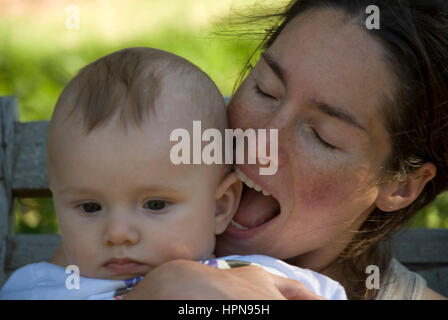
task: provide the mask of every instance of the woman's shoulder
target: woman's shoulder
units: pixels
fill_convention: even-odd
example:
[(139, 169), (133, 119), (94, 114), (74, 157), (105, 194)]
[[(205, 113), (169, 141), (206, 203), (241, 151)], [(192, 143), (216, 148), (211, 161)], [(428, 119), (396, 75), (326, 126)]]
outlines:
[(426, 288), (426, 289), (423, 295), (422, 300), (448, 300), (448, 298), (440, 294), (429, 288)]
[(381, 288), (377, 295), (376, 299), (381, 300), (410, 300), (433, 299), (445, 299), (444, 297), (427, 287), (426, 280), (419, 274), (410, 270), (400, 263), (396, 259), (392, 258), (385, 278), (382, 282)]

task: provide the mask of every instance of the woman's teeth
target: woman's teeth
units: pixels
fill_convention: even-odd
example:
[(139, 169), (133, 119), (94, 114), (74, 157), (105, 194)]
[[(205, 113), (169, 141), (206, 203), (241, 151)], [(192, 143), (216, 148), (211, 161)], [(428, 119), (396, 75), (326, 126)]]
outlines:
[[(261, 192), (265, 196), (271, 196), (269, 195), (271, 194), (264, 190), (258, 185), (253, 181), (248, 178), (239, 168), (235, 168), (235, 172), (238, 178), (247, 186), (257, 191), (257, 192)], [(251, 228), (251, 227), (244, 226), (232, 219), (230, 223), (232, 226), (238, 229), (243, 230), (247, 230)]]
[(233, 226), (237, 228), (242, 230), (246, 230), (249, 229), (249, 228), (242, 225), (238, 223), (232, 219), (230, 223)]
[(261, 191), (264, 196), (270, 196), (271, 194), (264, 190), (258, 185), (247, 177), (238, 167), (237, 169), (236, 167), (235, 172), (237, 176), (244, 184), (253, 189), (259, 192)]

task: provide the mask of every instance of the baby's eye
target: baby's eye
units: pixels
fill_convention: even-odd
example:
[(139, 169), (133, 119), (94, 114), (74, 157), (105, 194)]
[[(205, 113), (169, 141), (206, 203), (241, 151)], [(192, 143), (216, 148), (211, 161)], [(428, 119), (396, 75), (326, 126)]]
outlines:
[(148, 200), (150, 201), (146, 201), (144, 205), (144, 208), (149, 209), (154, 211), (158, 211), (164, 209), (166, 206), (166, 201), (160, 200)]
[(101, 205), (98, 204), (93, 202), (89, 202), (81, 205), (81, 209), (82, 208), (84, 212), (88, 213), (92, 213), (102, 210)]

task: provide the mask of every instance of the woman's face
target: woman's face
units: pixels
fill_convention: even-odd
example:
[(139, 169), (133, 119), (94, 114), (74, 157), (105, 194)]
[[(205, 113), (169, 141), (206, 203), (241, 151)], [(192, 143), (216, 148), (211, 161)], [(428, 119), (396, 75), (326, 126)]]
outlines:
[(232, 128), (278, 129), (278, 171), (274, 176), (259, 175), (259, 165), (239, 165), (244, 180), (250, 179), (273, 196), (265, 196), (260, 192), (246, 188), (239, 208), (234, 219), (241, 227), (230, 226), (218, 242), (217, 254), (264, 254), (287, 260), (292, 263), (317, 270), (324, 268), (344, 248), (370, 212), (374, 209), (381, 188), (378, 184), (383, 164), (390, 150), (390, 142), (384, 123), (382, 108), (385, 100), (393, 97), (394, 80), (393, 75), (384, 61), (382, 47), (361, 27), (344, 19), (342, 12), (328, 9), (307, 12), (291, 21), (261, 58), (234, 96), (228, 107), (229, 122)]

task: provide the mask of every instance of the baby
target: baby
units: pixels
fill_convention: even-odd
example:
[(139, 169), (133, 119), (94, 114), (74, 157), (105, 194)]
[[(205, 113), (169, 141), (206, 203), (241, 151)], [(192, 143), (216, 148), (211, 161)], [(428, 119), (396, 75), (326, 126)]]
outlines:
[[(173, 259), (198, 260), (211, 266), (220, 267), (238, 266), (251, 263), (258, 265), (273, 273), (298, 280), (318, 294), (329, 299), (346, 299), (345, 292), (338, 283), (320, 274), (291, 266), (279, 260), (264, 256), (236, 256), (214, 259), (215, 236), (225, 231), (239, 203), (242, 185), (229, 165), (221, 164), (173, 164), (170, 160), (170, 151), (174, 143), (169, 140), (172, 130), (183, 128), (191, 131), (193, 120), (200, 120), (202, 129), (215, 128), (223, 132), (227, 125), (225, 106), (222, 95), (206, 74), (184, 59), (166, 52), (149, 48), (130, 48), (113, 53), (94, 62), (82, 69), (63, 91), (56, 105), (49, 127), (47, 160), (50, 186), (53, 196), (66, 263), (35, 263), (16, 270), (0, 292), (1, 299), (119, 299), (147, 273), (157, 266)], [(80, 271), (79, 287), (73, 288), (67, 285), (66, 265), (75, 265)]]

